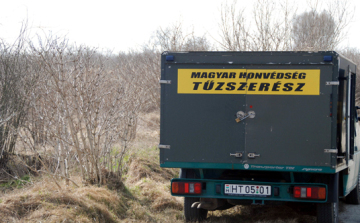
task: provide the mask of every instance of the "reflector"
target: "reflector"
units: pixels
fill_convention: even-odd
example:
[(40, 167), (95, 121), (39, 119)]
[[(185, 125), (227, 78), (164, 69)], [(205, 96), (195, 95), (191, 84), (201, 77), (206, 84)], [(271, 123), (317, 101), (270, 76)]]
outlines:
[(316, 199), (318, 199), (318, 192), (319, 188), (317, 187), (313, 187), (315, 188), (312, 188), (311, 198)]
[(318, 199), (325, 199), (326, 197), (326, 189), (324, 188), (319, 188), (318, 193)]
[(331, 57), (333, 56), (324, 56), (323, 60), (326, 62), (331, 62), (333, 58)]
[(177, 182), (173, 182), (172, 185), (172, 193), (178, 193), (179, 191), (179, 187)]
[(166, 61), (174, 61), (174, 56), (172, 55), (167, 55), (166, 57)]

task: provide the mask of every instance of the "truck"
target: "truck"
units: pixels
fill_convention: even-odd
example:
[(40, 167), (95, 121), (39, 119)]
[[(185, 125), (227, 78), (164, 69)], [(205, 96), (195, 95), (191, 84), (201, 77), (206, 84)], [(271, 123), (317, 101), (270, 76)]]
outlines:
[(163, 52), (161, 56), (161, 77), (160, 136), (160, 166), (164, 168), (180, 168), (179, 177), (171, 180), (171, 195), (184, 197), (184, 214), (186, 221), (200, 221), (206, 219), (209, 210), (223, 210), (238, 205), (249, 205), (253, 204), (268, 205), (282, 204), (289, 205), (299, 204), (314, 208), (318, 223), (338, 222), (339, 198), (351, 204), (360, 204), (359, 180), (360, 142), (360, 129), (355, 102), (356, 72), (356, 64), (334, 51), (300, 52), (283, 52)]

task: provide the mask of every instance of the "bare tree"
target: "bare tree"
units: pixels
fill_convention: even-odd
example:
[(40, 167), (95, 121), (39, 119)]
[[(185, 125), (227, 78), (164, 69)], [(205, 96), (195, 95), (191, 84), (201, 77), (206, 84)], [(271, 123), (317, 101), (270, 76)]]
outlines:
[(227, 4), (222, 5), (221, 10), (220, 34), (221, 38), (218, 42), (223, 49), (231, 51), (245, 51), (250, 50), (251, 46), (251, 39), (250, 41), (251, 36), (249, 28), (249, 24), (247, 22), (245, 14), (245, 7), (237, 11), (236, 2), (234, 1), (230, 6)]
[(335, 23), (328, 13), (324, 11), (319, 15), (315, 10), (310, 12), (305, 12), (294, 19), (293, 32), (292, 34), (294, 39), (294, 48), (297, 50), (324, 50), (333, 49), (336, 44), (333, 37), (334, 37)]
[(142, 96), (142, 111), (147, 112), (157, 110), (160, 105), (160, 87), (159, 83), (160, 77), (160, 55), (162, 51), (204, 51), (213, 49), (211, 45), (205, 36), (196, 36), (194, 31), (187, 32), (183, 30), (182, 22), (178, 22), (165, 28), (160, 27), (155, 33), (155, 35), (148, 44), (144, 45), (141, 51), (131, 51), (127, 53), (121, 53), (116, 57), (111, 58), (116, 62), (114, 64), (117, 74), (130, 81), (135, 89), (137, 89), (137, 94)]
[(291, 50), (291, 40), (290, 36), (291, 32), (291, 19), (295, 12), (293, 5), (289, 5), (288, 1), (281, 2), (270, 0), (258, 0), (254, 7), (253, 12), (255, 21), (255, 25), (256, 29), (252, 36), (253, 40), (253, 50), (260, 51), (268, 51)]
[(310, 10), (294, 17), (293, 24), (292, 37), (294, 40), (294, 50), (334, 50), (343, 39), (346, 34), (345, 30), (352, 17), (352, 12), (347, 1), (327, 1), (325, 7), (321, 7), (321, 1), (312, 1), (310, 4)]
[(347, 1), (343, 0), (327, 1), (323, 4), (319, 1), (310, 1), (309, 6), (310, 10), (297, 16), (297, 8), (294, 3), (290, 4), (288, 1), (258, 0), (254, 3), (252, 14), (240, 5), (238, 7), (235, 0), (230, 6), (226, 4), (222, 6), (221, 10), (220, 33), (221, 38), (218, 42), (223, 49), (234, 51), (270, 51), (293, 50), (324, 50), (335, 49), (346, 34), (345, 30), (352, 16), (352, 10)]
[(182, 24), (181, 22), (177, 22), (177, 23), (165, 28), (160, 27), (155, 33), (156, 37), (156, 45), (160, 46), (160, 50), (163, 51), (167, 50), (168, 51), (181, 51), (186, 41), (187, 36), (183, 31)]
[[(222, 6), (221, 11), (220, 34), (221, 38), (218, 42), (223, 49), (234, 51), (268, 51), (289, 50), (291, 47), (291, 40), (290, 36), (291, 32), (291, 19), (296, 11), (296, 7), (290, 5), (287, 1), (281, 2), (270, 0), (257, 0), (253, 7), (252, 15), (248, 13), (246, 8), (238, 7), (235, 0), (230, 6), (226, 4)], [(246, 18), (250, 15), (253, 16), (248, 19)], [(253, 20), (255, 24), (250, 23)]]
[(194, 30), (190, 31), (184, 31), (183, 27), (182, 22), (176, 22), (176, 23), (165, 28), (160, 27), (155, 33), (155, 46), (162, 51), (203, 51), (212, 49), (211, 45), (205, 36), (196, 36)]
[(347, 48), (341, 49), (339, 52), (344, 56), (352, 61), (356, 64), (357, 64), (356, 69), (357, 78), (356, 81), (356, 90), (355, 97), (356, 105), (359, 106), (360, 106), (360, 66), (359, 68), (360, 62), (360, 50), (357, 48), (353, 48), (349, 47)]
[(203, 37), (195, 36), (193, 32), (187, 39), (184, 45), (183, 50), (188, 51), (207, 51), (212, 49), (212, 47), (206, 37), (202, 36)]

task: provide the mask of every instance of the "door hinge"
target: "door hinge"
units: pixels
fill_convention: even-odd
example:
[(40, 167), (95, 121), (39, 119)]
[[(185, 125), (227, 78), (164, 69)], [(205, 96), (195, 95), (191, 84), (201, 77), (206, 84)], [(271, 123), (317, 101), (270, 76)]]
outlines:
[(255, 159), (253, 158), (260, 157), (260, 154), (252, 153), (248, 153), (248, 158)]
[(324, 153), (338, 153), (338, 150), (336, 149), (324, 149)]
[(160, 149), (170, 149), (170, 145), (165, 145), (159, 144), (158, 147)]
[(326, 85), (339, 85), (339, 81), (326, 81)]
[(242, 152), (237, 152), (233, 154), (231, 153), (230, 152), (230, 156), (235, 156), (233, 157), (241, 158), (242, 156)]
[(171, 80), (159, 80), (159, 83), (162, 84), (171, 84)]

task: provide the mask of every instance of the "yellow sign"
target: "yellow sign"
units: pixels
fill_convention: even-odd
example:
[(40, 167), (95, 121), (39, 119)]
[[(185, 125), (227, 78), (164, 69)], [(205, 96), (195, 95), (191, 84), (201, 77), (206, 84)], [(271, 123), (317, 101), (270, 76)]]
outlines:
[(273, 70), (267, 69), (178, 69), (178, 94), (225, 94), (278, 95), (319, 95), (320, 91), (320, 70), (294, 69), (285, 70), (277, 69)]

